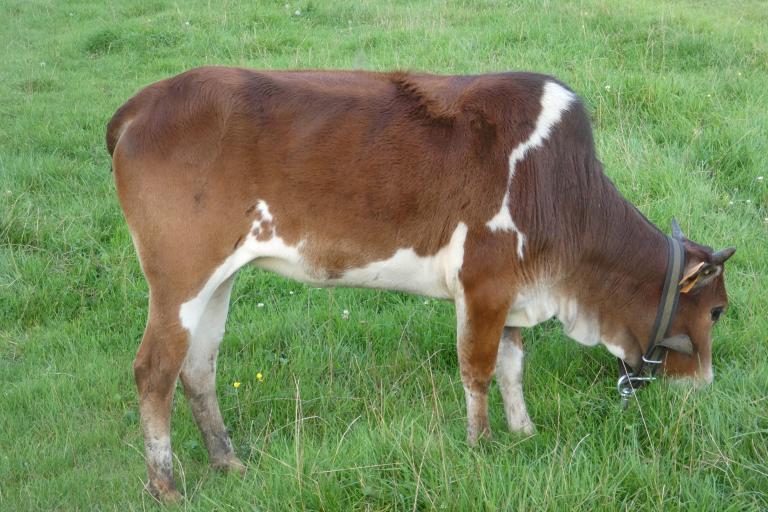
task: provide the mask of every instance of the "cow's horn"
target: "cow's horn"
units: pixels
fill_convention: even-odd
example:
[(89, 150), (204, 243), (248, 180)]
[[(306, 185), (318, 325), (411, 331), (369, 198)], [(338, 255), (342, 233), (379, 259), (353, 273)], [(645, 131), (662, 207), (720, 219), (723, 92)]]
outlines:
[(735, 253), (736, 249), (733, 247), (730, 247), (723, 249), (714, 253), (711, 258), (713, 264), (719, 265), (724, 263)]

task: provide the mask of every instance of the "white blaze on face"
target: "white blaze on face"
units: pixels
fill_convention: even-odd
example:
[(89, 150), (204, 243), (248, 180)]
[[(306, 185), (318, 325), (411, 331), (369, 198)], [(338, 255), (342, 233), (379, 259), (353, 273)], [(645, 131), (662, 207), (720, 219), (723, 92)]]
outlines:
[(547, 82), (544, 86), (541, 98), (541, 109), (533, 132), (528, 139), (515, 148), (509, 156), (509, 171), (505, 194), (499, 212), (485, 224), (492, 231), (507, 231), (514, 232), (517, 237), (517, 251), (519, 259), (523, 259), (523, 248), (525, 241), (525, 236), (516, 225), (511, 216), (509, 207), (510, 195), (510, 188), (517, 164), (525, 158), (528, 152), (541, 146), (549, 136), (553, 127), (559, 122), (563, 114), (575, 98), (574, 94), (555, 82)]

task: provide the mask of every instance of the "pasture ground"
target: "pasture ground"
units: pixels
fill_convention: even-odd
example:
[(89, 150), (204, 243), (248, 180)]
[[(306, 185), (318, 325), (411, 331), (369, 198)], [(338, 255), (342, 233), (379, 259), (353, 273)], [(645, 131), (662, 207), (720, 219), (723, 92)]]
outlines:
[(237, 452), (250, 468), (245, 478), (211, 473), (202, 443), (182, 394), (177, 394), (173, 424), (177, 477), (192, 510), (765, 510), (768, 506), (768, 358), (766, 304), (768, 281), (768, 178), (768, 114), (768, 11), (762, 2), (579, 1), (470, 2), (236, 1), (225, 2), (152, 0), (133, 2), (2, 0), (0, 4), (0, 381), (0, 510), (137, 510), (156, 506), (142, 488), (145, 473), (131, 365), (145, 322), (147, 290), (117, 204), (104, 141), (105, 124), (116, 108), (141, 86), (200, 64), (230, 64), (261, 68), (321, 68), (410, 69), (454, 73), (526, 69), (556, 74), (580, 92), (591, 110), (600, 155), (617, 187), (657, 224), (666, 228), (675, 215), (691, 238), (717, 247), (738, 246), (727, 272), (732, 306), (714, 333), (715, 384), (699, 392), (663, 383), (644, 390), (629, 412), (620, 414), (615, 389), (615, 360), (603, 349), (587, 349), (567, 340), (555, 322), (525, 332), (527, 352), (525, 390), (538, 435), (528, 438), (507, 433), (497, 389), (490, 398), (495, 441), (470, 450), (465, 443), (464, 404), (455, 355), (453, 305), (398, 293), (316, 289), (250, 269), (240, 273), (219, 363), (218, 390)]

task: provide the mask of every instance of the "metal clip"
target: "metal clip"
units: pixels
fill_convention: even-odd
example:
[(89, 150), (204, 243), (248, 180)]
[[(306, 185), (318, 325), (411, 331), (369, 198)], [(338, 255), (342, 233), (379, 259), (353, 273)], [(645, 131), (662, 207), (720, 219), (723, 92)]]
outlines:
[(632, 384), (639, 383), (650, 382), (656, 380), (655, 377), (651, 376), (644, 377), (631, 374), (625, 374), (620, 376), (617, 382), (617, 389), (620, 395), (622, 410), (627, 408), (629, 399), (634, 395), (637, 390), (642, 384), (635, 386)]
[(663, 363), (663, 360), (659, 360), (649, 359), (645, 357), (645, 355), (642, 356), (642, 361), (645, 363), (650, 364), (659, 365)]

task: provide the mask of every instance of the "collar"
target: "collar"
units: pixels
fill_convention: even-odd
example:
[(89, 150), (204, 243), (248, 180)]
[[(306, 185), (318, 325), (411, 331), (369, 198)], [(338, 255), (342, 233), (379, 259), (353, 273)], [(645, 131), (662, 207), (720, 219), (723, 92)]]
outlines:
[(679, 300), (680, 290), (679, 284), (682, 279), (685, 267), (685, 250), (682, 242), (676, 238), (667, 236), (668, 250), (667, 269), (660, 302), (646, 352), (643, 355), (640, 363), (636, 369), (631, 369), (624, 360), (619, 359), (619, 377), (617, 385), (623, 408), (627, 406), (629, 398), (633, 396), (637, 390), (655, 379), (655, 373), (663, 362), (663, 355), (668, 350), (674, 350), (690, 355), (692, 351), (692, 345), (689, 337), (684, 335), (668, 337), (668, 332), (676, 314)]

